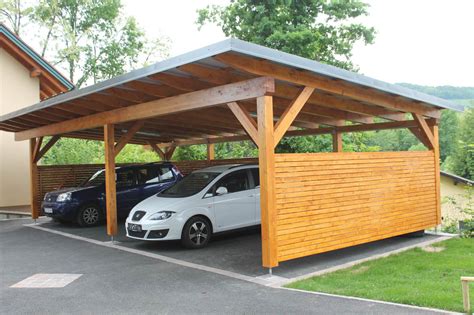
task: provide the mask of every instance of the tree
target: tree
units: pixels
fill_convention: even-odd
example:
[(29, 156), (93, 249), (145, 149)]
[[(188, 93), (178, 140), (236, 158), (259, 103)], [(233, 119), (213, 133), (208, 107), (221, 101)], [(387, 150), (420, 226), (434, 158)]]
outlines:
[(443, 110), (441, 116), (439, 127), (439, 136), (440, 154), (441, 164), (445, 161), (447, 157), (453, 155), (456, 149), (458, 141), (459, 119), (458, 115), (455, 111), (449, 110)]
[(451, 171), (458, 175), (469, 179), (474, 180), (474, 107), (469, 108), (464, 114), (460, 123), (458, 145), (453, 154), (451, 161), (449, 161), (447, 168)]
[(197, 23), (200, 28), (207, 23), (214, 23), (221, 27), (225, 35), (273, 48), (343, 68), (354, 70), (355, 66), (351, 61), (353, 45), (361, 41), (368, 45), (373, 42), (375, 32), (373, 28), (365, 26), (353, 20), (367, 14), (368, 5), (358, 0), (342, 0), (338, 1), (316, 0), (280, 0), (266, 1), (234, 0), (227, 6), (211, 6), (198, 10), (198, 16)]
[(0, 16), (2, 17), (1, 21), (6, 20), (11, 26), (13, 31), (16, 35), (20, 35), (21, 30), (25, 19), (32, 12), (32, 8), (27, 1), (15, 0), (0, 0)]
[(168, 51), (167, 42), (158, 40), (147, 42), (145, 34), (139, 27), (134, 18), (130, 17), (124, 17), (121, 13), (121, 0), (102, 0), (98, 1), (86, 0), (41, 0), (34, 10), (33, 21), (39, 24), (47, 32), (42, 43), (42, 51), (43, 57), (47, 52), (49, 47), (54, 43), (57, 47), (52, 54), (52, 59), (58, 64), (62, 65), (67, 69), (70, 80), (80, 87), (89, 80), (93, 83), (122, 74), (135, 68), (142, 63), (149, 60), (152, 51), (156, 59), (165, 57)]

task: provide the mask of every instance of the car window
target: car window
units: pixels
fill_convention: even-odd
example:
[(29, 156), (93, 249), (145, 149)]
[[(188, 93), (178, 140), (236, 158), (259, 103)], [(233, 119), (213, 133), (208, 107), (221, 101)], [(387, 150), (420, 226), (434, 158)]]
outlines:
[(165, 190), (158, 194), (161, 197), (172, 197), (170, 198), (187, 197), (196, 194), (206, 187), (207, 185), (219, 175), (219, 173), (207, 172), (194, 172), (187, 176), (182, 180), (178, 182), (169, 188)]
[(251, 171), (253, 178), (255, 187), (260, 186), (259, 173), (259, 169), (257, 168), (252, 168)]
[(160, 168), (160, 173), (159, 178), (160, 182), (169, 181), (174, 180), (174, 174), (173, 176), (172, 166), (164, 166)]
[(242, 171), (237, 171), (233, 173), (229, 174), (225, 176), (220, 180), (216, 183), (215, 188), (216, 189), (220, 187), (224, 187), (227, 188), (228, 193), (232, 193), (242, 191), (249, 189), (249, 181), (248, 177), (247, 170), (240, 170)]
[(126, 171), (121, 171), (116, 173), (117, 177), (116, 180), (116, 186), (119, 187), (125, 187), (134, 186), (136, 183), (135, 177), (134, 170), (124, 170)]
[(174, 177), (171, 166), (158, 167), (158, 168), (154, 167), (142, 168), (137, 170), (138, 183), (141, 185), (144, 184), (157, 183), (169, 181), (174, 180)]

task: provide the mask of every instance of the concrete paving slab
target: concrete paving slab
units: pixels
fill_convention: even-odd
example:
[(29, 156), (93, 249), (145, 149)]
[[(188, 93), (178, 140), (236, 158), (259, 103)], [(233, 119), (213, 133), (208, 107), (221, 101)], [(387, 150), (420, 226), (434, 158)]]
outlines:
[[(25, 220), (0, 221), (0, 314), (128, 314), (132, 313), (155, 314), (171, 313), (176, 314), (202, 313), (211, 314), (233, 313), (310, 314), (435, 314), (439, 311), (383, 303), (320, 295), (268, 287), (209, 272), (193, 269), (127, 252), (23, 226)], [(10, 286), (35, 273), (83, 274), (82, 276), (62, 289), (15, 289)]]
[[(206, 248), (198, 250), (183, 249), (178, 241), (158, 242), (138, 241), (126, 237), (123, 222), (119, 222), (119, 232), (115, 240), (119, 242), (121, 246), (158, 254), (198, 264), (256, 277), (268, 274), (268, 270), (261, 266), (261, 247), (260, 230), (257, 228), (217, 235)], [(422, 237), (413, 237), (401, 236), (316, 255), (311, 256), (280, 263), (279, 267), (273, 269), (273, 275), (285, 278), (292, 278), (299, 277), (344, 264), (397, 250), (430, 241), (443, 238), (436, 235), (426, 235)], [(82, 228), (75, 225), (66, 225), (46, 220), (41, 226), (47, 228), (104, 242), (111, 241), (107, 235), (105, 226), (100, 226), (89, 228)]]

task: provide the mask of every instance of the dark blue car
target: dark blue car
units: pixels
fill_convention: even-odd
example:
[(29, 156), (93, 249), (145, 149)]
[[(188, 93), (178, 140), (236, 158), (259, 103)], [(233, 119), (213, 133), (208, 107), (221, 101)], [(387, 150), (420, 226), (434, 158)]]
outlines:
[[(61, 189), (47, 193), (44, 197), (41, 208), (45, 215), (51, 217), (57, 221), (64, 222), (76, 222), (81, 226), (91, 226), (96, 225), (104, 220), (105, 216), (105, 170), (100, 170), (78, 187)], [(150, 164), (121, 167), (116, 168), (117, 213), (118, 218), (125, 218), (133, 207), (141, 201), (155, 194), (181, 180), (183, 176), (180, 172), (173, 164), (165, 162), (166, 163), (150, 163)]]

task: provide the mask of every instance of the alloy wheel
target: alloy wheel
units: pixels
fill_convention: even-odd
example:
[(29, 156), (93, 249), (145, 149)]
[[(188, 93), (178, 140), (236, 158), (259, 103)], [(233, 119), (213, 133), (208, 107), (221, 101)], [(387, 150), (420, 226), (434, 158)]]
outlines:
[(97, 209), (93, 207), (89, 207), (83, 210), (83, 221), (88, 225), (93, 225), (97, 223), (99, 218), (99, 213)]
[(189, 230), (189, 238), (193, 244), (198, 245), (200, 245), (206, 241), (209, 233), (208, 228), (205, 222), (201, 221), (196, 221), (191, 226)]

